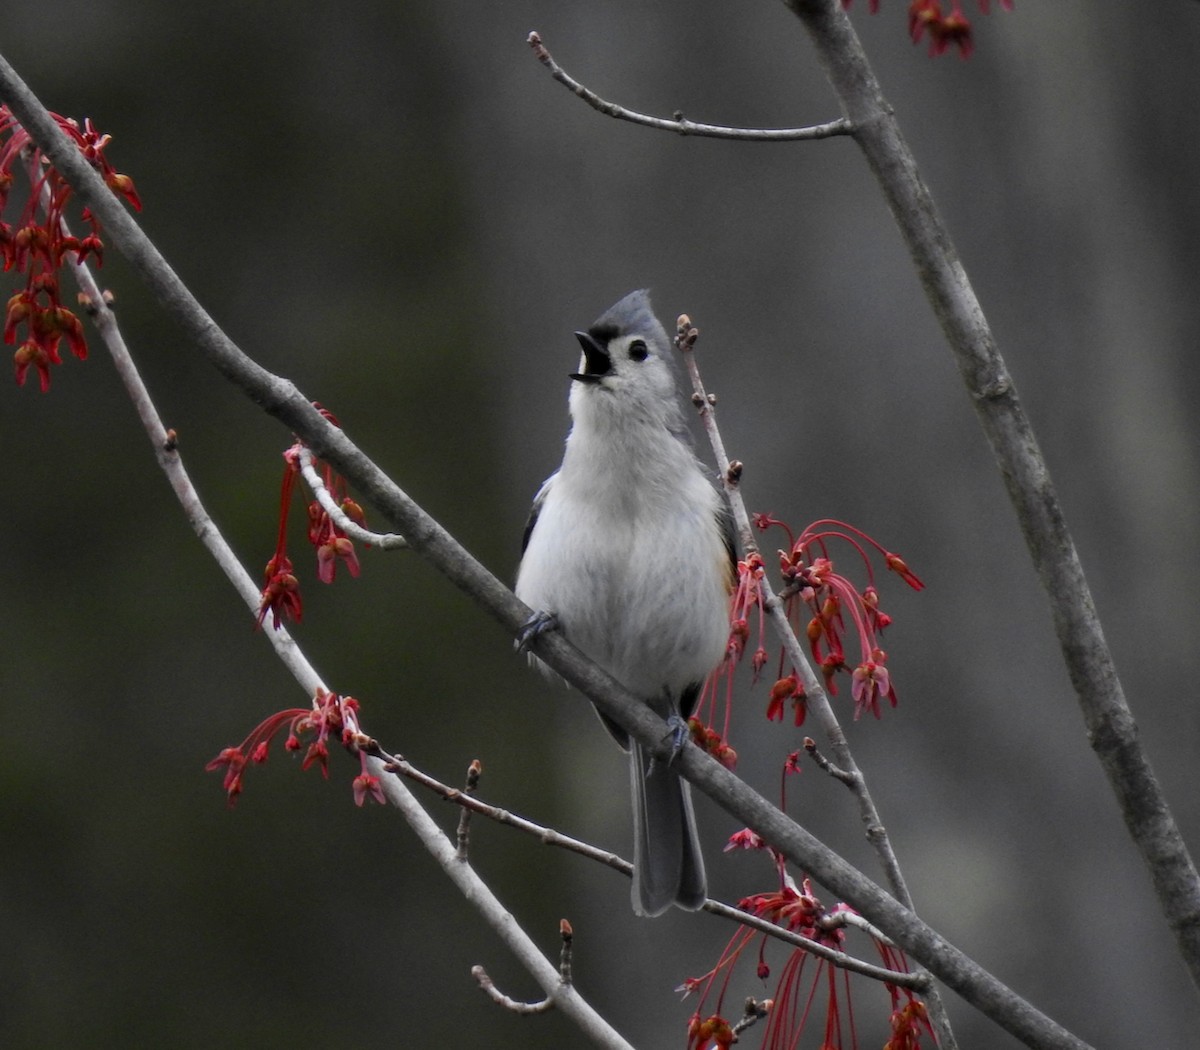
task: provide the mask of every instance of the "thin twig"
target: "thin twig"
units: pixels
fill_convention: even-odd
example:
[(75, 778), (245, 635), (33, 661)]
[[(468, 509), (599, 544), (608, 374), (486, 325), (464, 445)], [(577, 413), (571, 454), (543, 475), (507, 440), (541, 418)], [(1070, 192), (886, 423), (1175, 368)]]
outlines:
[[(469, 838), (471, 810), (462, 806), (456, 834), (457, 855), (460, 860), (466, 860), (469, 853)], [(482, 772), (482, 763), (477, 759), (470, 763), (463, 791), (464, 796), (471, 797), (478, 785)]]
[(573, 852), (618, 871), (628, 877), (632, 876), (632, 864), (618, 855), (517, 815), (506, 809), (489, 804), (472, 795), (444, 783), (414, 766), (401, 756), (389, 754), (373, 739), (362, 748), (367, 753), (382, 760), (384, 769), (421, 785), (451, 802), (497, 823), (512, 827), (534, 837), (543, 844)]
[(408, 544), (402, 535), (391, 533), (376, 533), (364, 528), (349, 518), (328, 490), (315, 467), (315, 458), (311, 450), (302, 445), (298, 457), (302, 474), (311, 491), (337, 527), (350, 538), (379, 550), (408, 549)]
[(529, 33), (528, 42), (535, 55), (550, 72), (553, 78), (565, 86), (594, 109), (610, 117), (661, 130), (671, 131), (680, 135), (765, 142), (812, 140), (852, 134), (852, 125), (844, 117), (824, 124), (795, 128), (769, 129), (742, 128), (698, 123), (685, 118), (679, 111), (670, 119), (657, 117), (633, 111), (604, 99), (570, 76), (558, 65), (545, 47), (537, 31)]
[(632, 1050), (631, 1046), (579, 993), (574, 985), (563, 983), (559, 969), (550, 962), (468, 862), (458, 859), (456, 847), (399, 778), (387, 770), (382, 759), (368, 756), (366, 760), (389, 802), (398, 808), (425, 848), (480, 915), (497, 934), (558, 1009), (562, 1010), (591, 1042), (608, 1050)]
[[(399, 757), (388, 754), (376, 741), (370, 740), (362, 749), (385, 762), (383, 768), (419, 783), (462, 808), (535, 837), (542, 843), (579, 854), (631, 877), (633, 865), (615, 854), (487, 803), (472, 795), (443, 783)], [(720, 901), (709, 898), (702, 909), (709, 913), (754, 929), (793, 947), (799, 948), (836, 966), (870, 978), (918, 990), (926, 989), (930, 982), (927, 974), (891, 970), (859, 959)], [(872, 927), (871, 935), (887, 943), (891, 940)], [(849, 925), (849, 922), (839, 922), (834, 925)]]
[(739, 1036), (759, 1021), (767, 1017), (773, 1004), (770, 1000), (760, 1001), (751, 997), (746, 1000), (743, 1009), (743, 1014), (732, 1030), (735, 1037)]
[(803, 741), (803, 748), (820, 769), (828, 775), (847, 784), (853, 784), (856, 778), (850, 773), (837, 766), (821, 753), (812, 737), (805, 737)]
[(573, 943), (574, 933), (571, 924), (565, 918), (560, 921), (560, 935), (562, 942), (562, 946), (560, 954), (560, 977), (564, 984), (573, 984)]
[(472, 966), (471, 973), (483, 991), (498, 1005), (511, 1012), (525, 1016), (535, 1015), (547, 1012), (555, 1006), (555, 1002), (550, 996), (534, 1002), (526, 1002), (514, 999), (499, 990), (481, 965)]

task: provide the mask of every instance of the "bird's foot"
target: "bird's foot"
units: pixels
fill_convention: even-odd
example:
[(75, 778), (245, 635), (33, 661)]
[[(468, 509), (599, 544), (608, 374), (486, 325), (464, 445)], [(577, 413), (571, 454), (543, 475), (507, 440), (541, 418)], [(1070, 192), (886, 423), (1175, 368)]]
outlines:
[(666, 721), (670, 731), (671, 749), (668, 765), (672, 765), (682, 752), (685, 744), (690, 737), (691, 731), (688, 722), (677, 712), (672, 711), (668, 716)]
[(545, 632), (556, 629), (559, 625), (557, 618), (552, 614), (542, 609), (534, 612), (519, 630), (514, 644), (518, 653), (526, 653), (537, 638)]

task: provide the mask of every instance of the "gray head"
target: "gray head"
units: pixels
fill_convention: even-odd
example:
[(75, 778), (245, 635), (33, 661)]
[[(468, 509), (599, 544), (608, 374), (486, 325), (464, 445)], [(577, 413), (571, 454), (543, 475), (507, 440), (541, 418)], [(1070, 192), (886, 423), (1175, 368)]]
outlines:
[(671, 357), (671, 344), (664, 329), (655, 316), (646, 289), (630, 293), (606, 311), (584, 332), (575, 333), (583, 351), (579, 371), (570, 375), (574, 381), (570, 398), (572, 414), (578, 421), (581, 414), (598, 413), (608, 417), (653, 420), (676, 432), (682, 424)]

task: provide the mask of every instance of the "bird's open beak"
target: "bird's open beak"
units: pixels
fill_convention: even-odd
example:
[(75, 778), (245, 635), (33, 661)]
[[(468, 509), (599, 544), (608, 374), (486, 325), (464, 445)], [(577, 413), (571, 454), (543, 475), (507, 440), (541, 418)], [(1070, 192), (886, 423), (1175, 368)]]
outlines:
[(582, 372), (572, 373), (569, 378), (588, 383), (598, 383), (603, 376), (611, 372), (612, 368), (611, 358), (606, 349), (590, 334), (586, 332), (576, 332), (575, 335), (582, 348), (584, 357), (584, 367)]

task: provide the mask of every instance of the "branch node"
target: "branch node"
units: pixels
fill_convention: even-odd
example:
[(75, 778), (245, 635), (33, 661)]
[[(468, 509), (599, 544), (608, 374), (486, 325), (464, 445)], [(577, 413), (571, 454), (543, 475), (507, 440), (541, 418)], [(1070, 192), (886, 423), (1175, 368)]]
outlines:
[(1011, 378), (1006, 369), (1001, 366), (991, 377), (979, 383), (978, 388), (972, 391), (973, 398), (978, 401), (989, 401), (998, 400), (1010, 394), (1014, 388)]
[[(456, 857), (463, 862), (467, 859), (469, 850), (469, 833), (472, 810), (464, 806), (460, 810), (456, 841)], [(482, 764), (479, 759), (474, 759), (468, 767), (465, 784), (461, 794), (469, 797), (473, 795), (477, 787), (482, 774)]]
[[(854, 773), (843, 769), (834, 764), (820, 752), (814, 740), (810, 737), (806, 737), (803, 742), (804, 749), (822, 771), (849, 786), (854, 787), (858, 782), (858, 776)], [(868, 830), (869, 839), (872, 833)]]

